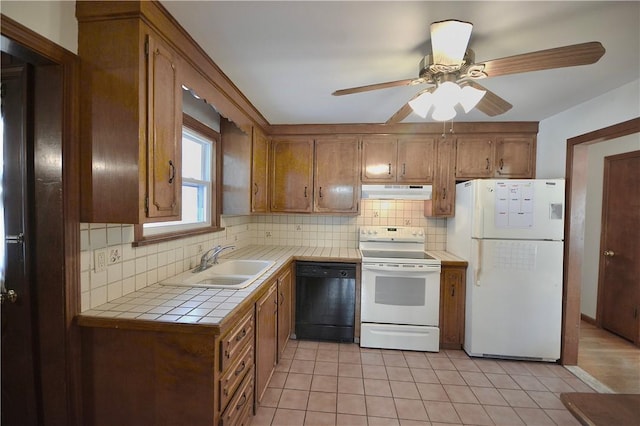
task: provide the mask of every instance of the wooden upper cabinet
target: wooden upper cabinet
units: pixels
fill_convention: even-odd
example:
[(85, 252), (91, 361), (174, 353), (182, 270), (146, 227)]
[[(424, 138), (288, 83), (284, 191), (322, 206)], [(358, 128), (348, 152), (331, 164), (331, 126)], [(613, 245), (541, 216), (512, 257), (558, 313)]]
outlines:
[(254, 127), (253, 131), (252, 150), (252, 166), (251, 205), (251, 213), (263, 213), (268, 211), (268, 147), (268, 139), (261, 131)]
[(434, 162), (436, 150), (436, 144), (435, 139), (426, 137), (407, 137), (398, 139), (397, 146), (397, 182), (408, 183), (429, 183), (433, 181), (434, 171)]
[(361, 175), (363, 183), (384, 183), (396, 181), (397, 147), (397, 141), (395, 137), (364, 137), (362, 141), (362, 170)]
[(181, 214), (181, 173), (182, 97), (181, 83), (178, 73), (178, 57), (171, 49), (154, 36), (148, 34), (145, 49), (147, 60), (147, 126), (148, 130), (147, 161), (147, 197), (148, 218), (172, 220), (179, 219)]
[(313, 183), (313, 160), (314, 144), (312, 139), (300, 138), (302, 139), (273, 140), (271, 148), (271, 192), (270, 203), (272, 212), (308, 213), (312, 211)]
[(456, 171), (455, 176), (460, 179), (471, 178), (489, 178), (493, 176), (494, 143), (491, 137), (458, 137), (456, 142), (457, 148), (457, 153), (455, 161), (456, 165)]
[(182, 117), (181, 72), (182, 60), (172, 46), (143, 21), (140, 15), (119, 16), (111, 9), (118, 6), (110, 2), (78, 2), (75, 7), (78, 20), (78, 55), (81, 61), (80, 90), (81, 170), (81, 220), (86, 222), (135, 224), (180, 219), (181, 175), (181, 137)]
[(535, 135), (511, 135), (507, 136), (495, 135), (489, 135), (482, 137), (457, 137), (456, 178), (462, 180), (480, 178), (535, 178), (535, 159), (536, 139)]
[(535, 175), (535, 149), (536, 145), (534, 136), (511, 136), (507, 137), (498, 137), (496, 140), (495, 163), (495, 173), (496, 177), (516, 178), (533, 178)]
[(432, 192), (432, 199), (425, 201), (425, 216), (440, 217), (453, 217), (455, 210), (455, 175), (454, 171), (455, 159), (455, 141), (451, 138), (444, 138), (437, 141), (436, 166), (434, 176)]
[(360, 186), (359, 179), (360, 161), (357, 137), (336, 137), (332, 138), (315, 139), (315, 163), (314, 208), (314, 212), (332, 212), (357, 213), (359, 208), (359, 196)]
[(428, 137), (413, 137), (378, 136), (374, 137), (364, 137), (362, 144), (362, 183), (432, 183), (434, 174), (435, 139)]

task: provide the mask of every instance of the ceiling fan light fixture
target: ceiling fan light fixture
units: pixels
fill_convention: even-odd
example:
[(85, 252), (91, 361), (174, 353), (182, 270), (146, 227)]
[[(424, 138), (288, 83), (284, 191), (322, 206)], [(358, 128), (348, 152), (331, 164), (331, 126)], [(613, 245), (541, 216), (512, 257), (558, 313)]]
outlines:
[(433, 119), (437, 121), (447, 121), (451, 120), (456, 116), (456, 112), (453, 105), (437, 105), (434, 109), (432, 116)]
[(425, 119), (430, 109), (433, 104), (433, 95), (430, 91), (425, 91), (417, 97), (408, 102), (410, 106), (417, 115)]
[(455, 83), (450, 81), (446, 81), (439, 84), (438, 88), (434, 91), (434, 99), (433, 103), (437, 106), (450, 106), (452, 107), (459, 102), (460, 97), (461, 93), (461, 88)]
[(464, 109), (465, 113), (469, 113), (480, 101), (486, 93), (486, 91), (477, 89), (470, 86), (466, 86), (461, 89), (460, 94), (460, 100), (459, 102)]
[(430, 25), (432, 50), (433, 56), (433, 64), (456, 66), (462, 62), (470, 37), (473, 25), (471, 23), (455, 20), (448, 20), (446, 21), (435, 22)]

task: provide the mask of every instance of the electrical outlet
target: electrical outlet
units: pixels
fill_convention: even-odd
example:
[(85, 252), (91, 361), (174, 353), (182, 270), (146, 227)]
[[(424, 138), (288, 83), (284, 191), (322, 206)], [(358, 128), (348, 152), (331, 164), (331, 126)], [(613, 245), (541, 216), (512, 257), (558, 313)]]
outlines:
[(94, 269), (95, 273), (99, 273), (104, 271), (106, 270), (107, 260), (107, 250), (105, 249), (99, 249), (94, 251)]
[(113, 248), (109, 249), (109, 255), (107, 261), (107, 265), (112, 265), (120, 261), (121, 257), (121, 254), (119, 248)]

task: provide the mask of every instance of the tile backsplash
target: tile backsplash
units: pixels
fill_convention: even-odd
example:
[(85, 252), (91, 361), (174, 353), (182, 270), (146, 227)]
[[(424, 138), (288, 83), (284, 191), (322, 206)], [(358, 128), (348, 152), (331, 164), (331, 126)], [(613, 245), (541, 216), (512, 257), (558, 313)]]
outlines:
[[(133, 225), (123, 225), (83, 223), (80, 230), (81, 238), (81, 311), (87, 310), (195, 267), (202, 253), (215, 245), (234, 245), (239, 248), (249, 245), (327, 246), (355, 248), (358, 244), (358, 230), (360, 226), (377, 225), (424, 227), (427, 239), (426, 250), (444, 250), (446, 245), (446, 219), (424, 218), (422, 201), (395, 201), (361, 200), (361, 214), (357, 216), (293, 215), (222, 216), (221, 223), (225, 229), (218, 232), (139, 247), (132, 247), (133, 235)], [(106, 268), (96, 273), (96, 251), (103, 251), (106, 256)]]

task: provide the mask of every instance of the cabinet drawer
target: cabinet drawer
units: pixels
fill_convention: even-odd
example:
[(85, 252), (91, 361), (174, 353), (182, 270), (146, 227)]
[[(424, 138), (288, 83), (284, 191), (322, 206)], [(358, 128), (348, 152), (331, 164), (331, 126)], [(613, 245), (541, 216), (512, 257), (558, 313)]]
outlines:
[(240, 384), (242, 379), (253, 364), (253, 345), (247, 345), (242, 351), (240, 355), (231, 365), (227, 372), (223, 374), (219, 381), (220, 399), (220, 409), (223, 411), (227, 404)]
[(229, 426), (244, 425), (248, 424), (249, 416), (253, 406), (253, 369), (251, 369), (245, 377), (236, 393), (232, 397), (227, 407), (221, 415), (221, 426)]
[(221, 341), (221, 371), (225, 371), (242, 350), (246, 344), (253, 341), (254, 333), (254, 322), (253, 311), (249, 311), (246, 316), (242, 318), (239, 322)]

